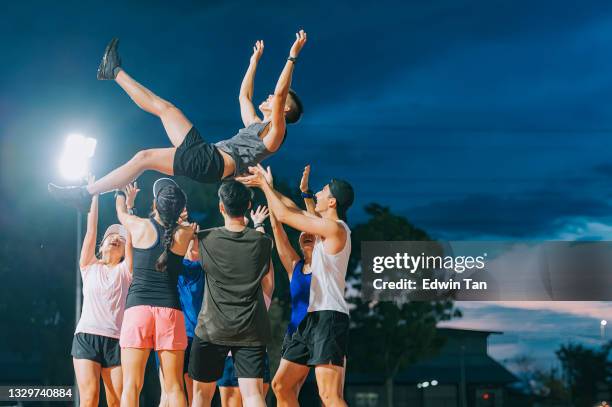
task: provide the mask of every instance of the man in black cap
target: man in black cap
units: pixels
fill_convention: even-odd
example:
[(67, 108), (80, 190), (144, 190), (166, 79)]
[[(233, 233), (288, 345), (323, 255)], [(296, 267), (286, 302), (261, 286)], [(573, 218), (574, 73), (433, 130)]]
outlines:
[(315, 194), (316, 200), (315, 215), (301, 210), (292, 201), (273, 189), (271, 171), (259, 165), (248, 169), (252, 175), (236, 178), (246, 185), (259, 188), (265, 193), (270, 211), (278, 220), (300, 231), (316, 235), (316, 240), (312, 255), (311, 268), (312, 272), (308, 313), (292, 337), (284, 353), (273, 383), (273, 387), (279, 406), (297, 405), (297, 395), (294, 390), (307, 375), (310, 367), (314, 367), (319, 393), (324, 405), (346, 406), (342, 393), (349, 324), (349, 309), (344, 297), (346, 273), (351, 250), (350, 230), (346, 222), (346, 214), (354, 199), (353, 187), (345, 180), (333, 179), (320, 191)]

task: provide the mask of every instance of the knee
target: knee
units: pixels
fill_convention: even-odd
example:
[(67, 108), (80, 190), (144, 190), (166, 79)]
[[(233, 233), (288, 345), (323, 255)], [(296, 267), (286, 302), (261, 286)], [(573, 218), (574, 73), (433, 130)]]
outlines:
[(283, 395), (288, 393), (291, 392), (291, 388), (281, 379), (279, 379), (275, 377), (276, 378), (273, 378), (271, 386), (275, 395)]
[(130, 378), (126, 378), (123, 383), (123, 386), (122, 393), (139, 393), (142, 388), (143, 384), (142, 381), (135, 379)]
[(177, 108), (171, 103), (165, 100), (158, 100), (156, 104), (156, 109), (160, 117), (167, 116), (174, 114), (174, 113), (180, 109)]
[(132, 161), (136, 162), (137, 163), (145, 163), (151, 159), (152, 155), (152, 151), (150, 150), (142, 150), (138, 152), (133, 156)]

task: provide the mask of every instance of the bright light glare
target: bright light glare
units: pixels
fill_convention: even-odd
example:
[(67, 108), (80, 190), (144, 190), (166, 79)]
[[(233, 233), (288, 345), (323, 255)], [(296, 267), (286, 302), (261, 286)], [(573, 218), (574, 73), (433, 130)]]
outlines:
[(431, 380), (431, 382), (430, 382), (432, 386), (434, 386), (438, 385), (438, 381), (436, 380)]
[(427, 388), (429, 386), (429, 382), (423, 382), (422, 385), (423, 388)]
[(94, 156), (97, 141), (93, 138), (84, 137), (83, 135), (73, 134), (67, 137), (59, 163), (60, 167), (60, 171), (63, 177), (69, 180), (74, 180), (83, 179), (89, 173), (89, 159)]
[(607, 321), (606, 320), (602, 320), (601, 323), (602, 326), (606, 326), (607, 325)]

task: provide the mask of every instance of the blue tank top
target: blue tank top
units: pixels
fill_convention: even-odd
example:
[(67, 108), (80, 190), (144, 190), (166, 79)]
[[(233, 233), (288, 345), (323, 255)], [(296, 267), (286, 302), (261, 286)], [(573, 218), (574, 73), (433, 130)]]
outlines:
[(194, 337), (194, 331), (197, 324), (197, 319), (202, 305), (204, 290), (204, 276), (200, 261), (193, 262), (183, 258), (183, 268), (178, 277), (178, 288), (179, 296), (184, 315), (186, 331), (188, 337)]
[(304, 274), (303, 271), (304, 261), (300, 260), (295, 265), (290, 283), (291, 306), (291, 317), (287, 329), (287, 334), (291, 335), (296, 331), (298, 326), (305, 317), (306, 316), (309, 304), (311, 278), (312, 274)]

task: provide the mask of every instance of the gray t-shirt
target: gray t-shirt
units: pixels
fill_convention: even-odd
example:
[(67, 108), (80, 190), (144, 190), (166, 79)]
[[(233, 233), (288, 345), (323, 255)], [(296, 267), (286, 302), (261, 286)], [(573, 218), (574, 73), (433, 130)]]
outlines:
[(229, 139), (215, 143), (216, 147), (232, 156), (235, 163), (235, 171), (234, 176), (238, 176), (247, 173), (249, 166), (255, 166), (274, 153), (268, 150), (260, 137), (261, 132), (265, 129), (270, 122), (255, 122), (245, 128), (240, 129), (236, 135)]
[(242, 232), (232, 232), (223, 227), (203, 230), (198, 234), (200, 246), (200, 259), (206, 275), (205, 290), (203, 306), (199, 314), (195, 333), (202, 340), (216, 344), (231, 346), (264, 346), (271, 341), (271, 330), (261, 285), (261, 281), (269, 269), (272, 247), (271, 237), (247, 227)]

